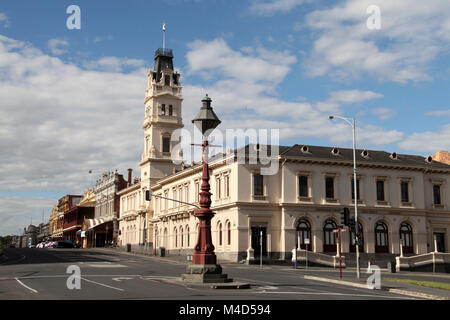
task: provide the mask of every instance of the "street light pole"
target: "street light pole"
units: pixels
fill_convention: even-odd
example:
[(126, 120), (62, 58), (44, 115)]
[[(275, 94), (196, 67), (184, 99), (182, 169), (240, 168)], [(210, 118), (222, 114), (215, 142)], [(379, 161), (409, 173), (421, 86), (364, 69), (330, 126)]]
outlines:
[(358, 199), (357, 180), (356, 157), (356, 127), (355, 118), (350, 119), (338, 116), (329, 116), (329, 120), (333, 120), (334, 118), (338, 118), (343, 120), (352, 126), (353, 136), (353, 166), (354, 180), (354, 199), (355, 221), (355, 240), (356, 254), (356, 258), (357, 278), (360, 278), (360, 268), (359, 245), (359, 234), (358, 211)]

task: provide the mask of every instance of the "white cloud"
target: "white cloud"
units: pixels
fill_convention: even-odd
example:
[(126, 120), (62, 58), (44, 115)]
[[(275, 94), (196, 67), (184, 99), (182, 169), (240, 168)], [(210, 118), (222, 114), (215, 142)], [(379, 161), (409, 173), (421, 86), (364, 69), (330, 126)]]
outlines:
[(308, 0), (273, 0), (267, 1), (255, 0), (250, 7), (250, 11), (255, 14), (260, 15), (264, 15), (269, 16), (273, 15), (277, 13), (285, 13), (289, 12), (296, 7), (310, 1)]
[[(294, 139), (301, 143), (306, 139), (315, 138), (329, 139), (334, 142), (344, 143), (351, 142), (351, 131), (345, 123), (329, 122), (328, 118), (329, 112), (343, 113), (342, 107), (376, 99), (383, 98), (382, 94), (366, 90), (342, 90), (330, 92), (330, 96), (327, 100), (314, 103), (309, 102), (305, 99), (293, 102), (284, 100), (276, 96), (276, 85), (280, 83), (291, 69), (295, 58), (285, 53), (284, 59), (280, 59), (279, 52), (258, 48), (248, 47), (242, 48), (238, 51), (231, 48), (221, 38), (209, 42), (203, 41), (196, 41), (190, 45), (191, 50), (187, 53), (189, 74), (201, 72), (206, 75), (210, 75), (207, 87), (197, 86), (186, 86), (184, 90), (183, 115), (186, 119), (193, 119), (200, 106), (200, 100), (207, 92), (213, 100), (213, 107), (222, 121), (220, 128), (224, 133), (227, 128), (256, 128), (280, 128), (281, 140)], [(399, 141), (404, 136), (400, 132), (373, 126), (363, 125), (359, 129), (360, 135), (359, 140), (361, 144), (378, 146)]]
[(64, 54), (68, 52), (66, 48), (69, 46), (69, 42), (65, 40), (59, 39), (50, 39), (48, 42), (48, 47), (53, 55), (60, 55)]
[[(56, 204), (54, 199), (40, 198), (36, 198), (16, 197), (10, 196), (8, 197), (0, 197), (0, 236), (9, 235), (19, 235), (23, 234), (23, 228), (28, 226), (32, 222), (34, 226), (42, 222), (42, 212), (43, 208), (51, 208), (52, 206)], [(49, 210), (47, 209), (44, 213), (45, 222), (47, 222), (49, 217)]]
[(446, 110), (436, 110), (425, 113), (428, 115), (440, 117), (443, 116), (450, 116), (450, 109)]
[(441, 127), (438, 131), (433, 132), (433, 131), (412, 134), (398, 144), (400, 147), (406, 150), (420, 150), (420, 152), (428, 152), (429, 154), (433, 154), (440, 150), (450, 150), (450, 124)]
[(146, 61), (142, 60), (136, 59), (121, 58), (111, 56), (107, 57), (103, 57), (97, 60), (93, 61), (86, 61), (82, 64), (84, 68), (102, 71), (117, 72), (121, 72), (125, 69), (130, 68), (134, 69), (144, 67)]
[(140, 69), (126, 74), (114, 72), (101, 72), (82, 69), (72, 64), (63, 63), (60, 59), (46, 55), (39, 50), (23, 42), (0, 36), (0, 100), (2, 104), (0, 111), (0, 147), (3, 151), (0, 155), (0, 191), (11, 190), (50, 190), (63, 192), (80, 193), (89, 183), (88, 170), (93, 169), (97, 173), (107, 170), (133, 168), (137, 166), (136, 160), (142, 152), (141, 142), (142, 130), (140, 126), (144, 112), (143, 99), (146, 81), (146, 70)]
[[(329, 75), (337, 80), (357, 79), (364, 75), (374, 77), (379, 80), (403, 83), (410, 81), (426, 81), (432, 79), (428, 72), (429, 64), (441, 53), (448, 54), (450, 41), (450, 7), (447, 0), (436, 0), (425, 5), (422, 0), (376, 0), (347, 0), (329, 8), (322, 10), (317, 10), (307, 15), (305, 25), (316, 33), (316, 39), (309, 57), (304, 64), (310, 76), (316, 76)], [(366, 23), (370, 15), (365, 12), (370, 5), (377, 5), (381, 11), (381, 30), (368, 30)]]
[(372, 110), (371, 109), (371, 113), (378, 117), (382, 122), (391, 118), (395, 115), (395, 111), (392, 109), (380, 107), (381, 108), (376, 108)]
[(290, 70), (289, 66), (297, 61), (296, 57), (287, 52), (272, 52), (260, 47), (255, 49), (247, 47), (243, 48), (243, 53), (231, 49), (223, 39), (216, 39), (210, 42), (197, 40), (188, 45), (191, 50), (187, 53), (188, 68), (188, 73), (199, 73), (208, 78), (213, 76), (219, 74), (228, 78), (238, 79), (243, 82), (248, 82), (259, 83), (264, 82), (276, 85), (281, 82)]
[(10, 20), (8, 16), (5, 14), (0, 12), (0, 25), (3, 25), (4, 28), (8, 28), (10, 24)]

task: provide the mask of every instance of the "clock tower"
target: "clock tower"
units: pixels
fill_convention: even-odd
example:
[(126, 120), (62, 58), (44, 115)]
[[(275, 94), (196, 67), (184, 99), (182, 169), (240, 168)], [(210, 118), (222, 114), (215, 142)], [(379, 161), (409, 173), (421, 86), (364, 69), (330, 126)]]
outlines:
[(172, 174), (173, 170), (176, 166), (172, 161), (171, 156), (173, 145), (171, 138), (172, 132), (179, 128), (183, 128), (181, 109), (182, 103), (182, 87), (180, 81), (180, 74), (174, 71), (173, 64), (173, 54), (171, 49), (161, 48), (156, 50), (154, 58), (154, 69), (148, 72), (148, 83), (144, 102), (145, 106), (145, 115), (144, 122), (142, 127), (145, 133), (144, 138), (144, 150), (140, 164), (141, 172), (141, 186), (145, 187), (153, 185), (156, 181), (167, 175)]

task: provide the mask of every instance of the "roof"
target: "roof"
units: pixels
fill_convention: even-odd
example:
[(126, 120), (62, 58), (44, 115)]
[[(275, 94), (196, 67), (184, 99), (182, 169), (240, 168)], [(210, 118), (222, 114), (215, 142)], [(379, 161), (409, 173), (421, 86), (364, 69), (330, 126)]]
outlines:
[[(450, 165), (435, 161), (430, 158), (417, 155), (399, 154), (376, 150), (356, 149), (356, 161), (359, 163), (380, 163), (398, 165), (403, 165), (426, 166), (436, 168), (450, 169)], [(303, 158), (335, 160), (344, 162), (349, 161), (353, 161), (353, 149), (345, 148), (338, 148), (318, 146), (311, 146), (297, 145), (297, 144), (290, 147), (280, 147), (280, 155), (286, 157), (298, 157)], [(362, 156), (364, 151), (367, 156)], [(429, 162), (426, 160), (432, 160)]]

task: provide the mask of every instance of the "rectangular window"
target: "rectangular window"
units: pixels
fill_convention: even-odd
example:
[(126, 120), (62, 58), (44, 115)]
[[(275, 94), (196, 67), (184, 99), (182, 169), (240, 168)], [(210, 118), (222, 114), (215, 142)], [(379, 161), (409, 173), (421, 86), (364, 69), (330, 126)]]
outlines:
[(170, 152), (170, 138), (168, 137), (163, 137), (162, 141), (163, 143), (163, 152), (167, 153)]
[(377, 201), (385, 201), (384, 186), (384, 181), (382, 180), (377, 180), (376, 183)]
[(195, 202), (199, 202), (200, 185), (199, 181), (196, 181), (195, 184)]
[[(360, 186), (359, 188), (360, 183), (360, 179), (357, 179), (356, 183), (357, 191), (357, 199), (360, 200)], [(351, 189), (352, 197), (353, 201), (355, 199), (354, 188), (354, 179), (351, 179)]]
[(325, 181), (326, 193), (326, 198), (330, 199), (334, 199), (334, 178), (332, 177), (326, 177)]
[(229, 176), (227, 176), (229, 175), (225, 176), (225, 197), (229, 197)]
[(170, 86), (170, 77), (169, 75), (165, 75), (164, 77), (164, 81), (166, 86)]
[(401, 182), (401, 201), (404, 202), (409, 202), (408, 184), (408, 182)]
[(441, 204), (440, 186), (441, 185), (433, 185), (433, 192), (434, 204)]
[(258, 195), (262, 196), (264, 194), (263, 183), (263, 176), (259, 174), (254, 174), (253, 176), (254, 182), (254, 195)]
[(216, 199), (220, 199), (221, 197), (221, 180), (219, 176), (217, 179), (216, 177)]
[(299, 176), (299, 196), (302, 197), (308, 197), (308, 177), (306, 176)]

